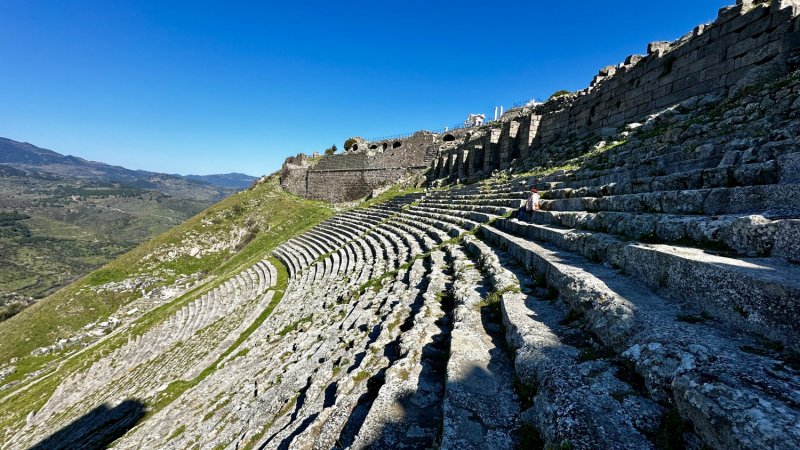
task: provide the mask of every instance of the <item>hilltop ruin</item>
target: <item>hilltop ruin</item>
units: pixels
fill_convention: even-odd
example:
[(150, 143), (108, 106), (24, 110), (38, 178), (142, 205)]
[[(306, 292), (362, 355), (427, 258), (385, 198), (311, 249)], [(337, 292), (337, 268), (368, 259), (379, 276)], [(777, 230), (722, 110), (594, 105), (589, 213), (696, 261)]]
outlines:
[[(800, 134), (799, 1), (775, 0), (769, 3), (741, 1), (677, 41), (650, 44), (648, 54), (602, 70), (588, 89), (508, 111), (497, 121), (442, 133), (419, 132), (404, 139), (373, 141), (353, 138), (346, 154), (310, 159), (303, 155), (287, 159), (279, 181), (269, 177), (198, 218), (190, 228), (129, 257), (138, 277), (154, 276), (162, 258), (172, 272), (161, 272), (181, 296), (140, 296), (125, 283), (88, 280), (73, 296), (91, 301), (93, 294), (120, 288), (133, 299), (118, 309), (116, 326), (79, 351), (53, 347), (38, 367), (25, 355), (0, 364), (0, 396), (1, 449), (98, 447), (113, 443), (115, 449), (178, 448), (227, 449), (657, 450), (800, 449)], [(428, 176), (429, 187), (341, 210), (285, 193), (332, 202), (364, 197), (371, 189), (417, 171)], [(40, 302), (16, 316), (17, 323), (46, 308), (68, 310), (72, 297)], [(214, 265), (210, 275), (188, 277), (205, 260)], [(525, 210), (532, 189), (540, 194), (539, 210)], [(201, 257), (182, 268), (183, 251)], [(223, 259), (228, 247), (242, 250)]]
[(281, 182), (290, 192), (312, 199), (331, 201), (349, 201), (364, 197), (374, 188), (397, 181), (408, 172), (417, 173), (427, 170), (429, 178), (454, 178), (462, 182), (475, 181), (492, 174), (496, 170), (508, 170), (515, 161), (530, 168), (550, 164), (556, 155), (543, 155), (541, 151), (548, 144), (565, 139), (592, 136), (613, 137), (627, 125), (645, 122), (650, 115), (662, 112), (690, 99), (712, 93), (734, 96), (744, 94), (759, 86), (779, 79), (800, 67), (800, 37), (793, 0), (760, 1), (741, 0), (734, 6), (722, 8), (714, 22), (699, 25), (678, 40), (649, 43), (646, 55), (630, 55), (621, 63), (602, 68), (586, 89), (552, 98), (542, 104), (529, 104), (506, 111), (497, 121), (487, 122), (480, 126), (450, 130), (439, 134), (422, 131), (405, 138), (367, 142), (359, 137), (357, 146), (344, 154), (321, 158), (316, 165), (307, 161), (303, 154), (288, 158), (283, 166)]

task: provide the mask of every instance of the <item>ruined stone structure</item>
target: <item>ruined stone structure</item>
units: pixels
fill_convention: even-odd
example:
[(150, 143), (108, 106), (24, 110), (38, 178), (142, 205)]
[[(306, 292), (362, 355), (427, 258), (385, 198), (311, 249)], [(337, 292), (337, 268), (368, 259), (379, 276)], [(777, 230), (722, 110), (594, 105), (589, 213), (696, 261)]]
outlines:
[[(616, 132), (616, 128), (634, 122), (644, 121), (647, 116), (691, 98), (713, 92), (724, 91), (735, 94), (785, 75), (800, 66), (800, 34), (797, 23), (798, 5), (791, 1), (782, 0), (769, 3), (746, 1), (720, 10), (716, 21), (696, 27), (692, 32), (673, 42), (655, 42), (648, 45), (647, 55), (631, 55), (621, 64), (602, 68), (587, 89), (552, 99), (542, 104), (531, 104), (506, 111), (499, 120), (484, 127), (468, 141), (457, 147), (440, 146), (437, 150), (439, 157), (432, 167), (436, 177), (457, 177), (462, 178), (508, 168), (515, 159), (523, 160), (543, 145), (565, 138)], [(452, 171), (446, 162), (454, 160), (471, 160), (465, 172)], [(479, 147), (483, 152), (483, 164), (469, 154)]]
[[(422, 132), (401, 140), (370, 142), (357, 138), (346, 153), (312, 162), (303, 154), (287, 159), (280, 179), (284, 189), (314, 199), (355, 198), (407, 171), (427, 169), (434, 186), (427, 191), (341, 212), (271, 250), (272, 259), (258, 261), (192, 297), (190, 302), (80, 367), (0, 443), (0, 449), (75, 448), (113, 436), (115, 449), (169, 448), (238, 449), (494, 449), (653, 450), (666, 448), (727, 450), (800, 449), (800, 154), (800, 71), (794, 71), (799, 1), (773, 0), (770, 5), (745, 1), (720, 11), (718, 19), (676, 42), (652, 44), (648, 55), (602, 71), (591, 87), (576, 94), (508, 110), (494, 123), (437, 134)], [(519, 214), (532, 188), (541, 192), (540, 209)], [(74, 421), (86, 423), (91, 436), (76, 436)], [(175, 381), (192, 383), (172, 399)], [(266, 309), (277, 290), (284, 294), (273, 310)], [(143, 421), (145, 404), (160, 407)], [(25, 394), (25, 386), (4, 398)]]
[(420, 173), (428, 167), (431, 157), (428, 152), (433, 144), (439, 139), (438, 135), (423, 131), (406, 138), (369, 142), (354, 137), (357, 143), (350, 149), (342, 154), (328, 156), (315, 163), (310, 163), (304, 153), (287, 159), (282, 167), (281, 178), (281, 185), (290, 192), (310, 199), (334, 202), (349, 201), (365, 197), (375, 188), (396, 181), (410, 173)]
[[(770, 2), (741, 1), (735, 6), (723, 8), (714, 22), (700, 26), (674, 42), (652, 42), (647, 49), (647, 55), (631, 55), (622, 63), (601, 69), (588, 88), (538, 104), (534, 102), (505, 111), (498, 120), (489, 124), (445, 132), (442, 136), (421, 131), (408, 139), (367, 143), (361, 139), (353, 152), (358, 155), (325, 159), (316, 167), (306, 167), (297, 157), (288, 159), (283, 170), (286, 180), (284, 184), (290, 191), (308, 198), (332, 201), (351, 200), (362, 197), (377, 185), (397, 180), (409, 170), (419, 170), (429, 164), (433, 178), (455, 177), (464, 180), (490, 174), (495, 170), (509, 168), (514, 160), (523, 160), (542, 146), (564, 138), (615, 132), (617, 127), (644, 120), (647, 116), (694, 97), (723, 90), (735, 94), (785, 75), (800, 66), (800, 34), (796, 20), (798, 5), (788, 0)], [(304, 170), (307, 174), (305, 188), (301, 181)]]

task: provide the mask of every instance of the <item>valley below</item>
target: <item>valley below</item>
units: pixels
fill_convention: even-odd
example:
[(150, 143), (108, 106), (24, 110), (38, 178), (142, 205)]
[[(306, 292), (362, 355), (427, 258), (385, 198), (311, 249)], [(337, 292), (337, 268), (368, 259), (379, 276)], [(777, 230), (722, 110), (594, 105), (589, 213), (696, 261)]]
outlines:
[(0, 276), (0, 295), (18, 294), (24, 297), (41, 298), (104, 265), (143, 242), (165, 232), (210, 206), (212, 202), (177, 198), (158, 191), (135, 188), (121, 183), (77, 180), (41, 174), (22, 176), (28, 174), (18, 173), (14, 176), (0, 176)]

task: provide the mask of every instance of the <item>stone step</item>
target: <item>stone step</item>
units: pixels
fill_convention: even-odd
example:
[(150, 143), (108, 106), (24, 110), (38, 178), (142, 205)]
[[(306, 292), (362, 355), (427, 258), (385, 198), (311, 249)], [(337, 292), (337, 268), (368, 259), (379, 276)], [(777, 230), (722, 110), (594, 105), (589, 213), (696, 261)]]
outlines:
[(385, 257), (385, 259), (390, 260), (396, 257), (395, 255), (399, 248), (396, 242), (385, 237), (383, 229), (378, 230), (377, 228), (364, 237), (371, 241), (377, 255), (375, 256), (379, 259)]
[[(436, 251), (431, 254), (431, 270), (421, 306), (406, 323), (412, 323), (411, 328), (400, 336), (396, 360), (386, 371), (385, 380), (370, 408), (350, 448), (360, 450), (370, 448), (415, 449), (433, 448), (442, 418), (442, 400), (444, 395), (442, 359), (446, 354), (449, 338), (449, 321), (438, 299), (446, 286), (446, 278), (441, 269), (444, 264), (444, 253)], [(422, 261), (418, 260), (413, 264), (421, 265)]]
[(366, 221), (361, 218), (340, 218), (334, 225), (338, 227), (342, 227), (351, 231), (355, 235), (360, 235), (368, 231), (379, 223), (381, 222), (379, 221), (376, 223)]
[(431, 240), (417, 229), (410, 226), (394, 218), (385, 224), (385, 229), (392, 230), (398, 235), (399, 235), (406, 239), (406, 245), (410, 248), (418, 248), (422, 251), (428, 251)]
[(693, 216), (665, 214), (610, 212), (591, 213), (587, 212), (534, 211), (523, 217), (523, 221), (545, 225), (553, 225), (595, 231), (603, 231), (636, 239), (643, 239), (665, 243), (691, 243), (698, 246), (710, 246), (728, 248), (741, 254), (752, 256), (767, 255), (784, 258), (794, 262), (800, 261), (800, 243), (794, 238), (800, 231), (800, 219), (772, 219), (770, 214), (744, 214), (713, 216)]
[[(413, 220), (422, 220), (430, 223), (441, 222), (441, 216), (449, 211), (447, 210), (430, 209), (415, 207), (403, 213), (407, 216), (413, 218)], [(454, 234), (458, 235), (463, 234), (461, 230), (466, 231), (470, 231), (480, 225), (478, 222), (467, 219), (461, 216), (450, 216), (451, 220), (443, 222), (450, 225), (454, 225), (457, 227)], [(440, 230), (445, 228), (437, 226)]]
[(298, 270), (297, 268), (297, 264), (293, 257), (289, 256), (285, 249), (280, 246), (272, 251), (272, 255), (276, 257), (287, 269), (289, 273), (289, 277), (293, 279), (297, 274)]
[[(774, 358), (760, 355), (768, 352), (746, 350), (765, 345), (760, 338), (730, 330), (714, 322), (692, 323), (678, 320), (682, 311), (672, 303), (656, 295), (635, 281), (613, 270), (591, 262), (576, 254), (514, 236), (487, 225), (482, 230), (487, 239), (495, 245), (508, 249), (508, 253), (527, 268), (545, 276), (548, 284), (559, 293), (559, 298), (585, 318), (587, 329), (593, 332), (607, 348), (630, 361), (638, 374), (643, 375), (649, 395), (655, 400), (674, 403), (683, 418), (693, 421), (696, 433), (712, 448), (793, 448), (800, 443), (796, 430), (800, 414), (795, 406), (799, 400), (800, 374)], [(768, 428), (752, 427), (753, 420), (770, 424)]]
[(383, 215), (377, 216), (373, 216), (360, 212), (352, 212), (354, 213), (346, 217), (341, 217), (337, 219), (338, 223), (347, 224), (362, 231), (362, 233), (374, 227), (386, 219)]
[(347, 218), (352, 221), (353, 220), (372, 225), (373, 226), (389, 218), (396, 213), (393, 211), (385, 211), (380, 209), (366, 208), (359, 208), (351, 211)]
[(297, 239), (292, 239), (289, 243), (302, 253), (305, 257), (307, 265), (310, 265), (314, 263), (320, 255), (324, 254), (321, 249), (316, 248), (304, 242)]
[(758, 163), (677, 173), (666, 176), (650, 176), (625, 182), (594, 185), (583, 184), (579, 187), (558, 187), (543, 192), (542, 199), (557, 199), (587, 197), (596, 197), (666, 191), (676, 191), (741, 186), (766, 185), (778, 183), (780, 178), (780, 168), (776, 160)]
[(317, 236), (310, 232), (307, 232), (301, 237), (307, 242), (315, 245), (326, 254), (338, 248), (340, 244), (330, 237), (322, 236)]
[[(738, 172), (737, 176), (745, 175), (759, 164), (765, 165), (764, 169), (769, 172), (773, 170), (769, 167), (777, 163), (779, 170), (785, 158), (776, 154), (767, 159), (757, 158), (753, 160), (744, 161), (734, 165), (729, 164), (721, 165), (721, 154), (709, 157), (685, 161), (660, 164), (656, 161), (649, 162), (646, 167), (620, 171), (615, 169), (602, 171), (586, 172), (575, 172), (575, 179), (536, 184), (536, 180), (531, 182), (531, 187), (537, 188), (554, 189), (581, 188), (587, 186), (597, 186), (629, 183), (650, 178), (654, 178), (660, 182), (672, 183), (688, 176), (694, 178), (697, 172), (706, 172), (709, 176), (713, 176), (715, 171), (723, 181), (729, 178), (725, 171)], [(667, 160), (679, 154), (674, 153), (660, 156)], [(748, 177), (740, 179), (745, 184), (750, 184), (752, 179)]]
[(325, 228), (318, 226), (308, 232), (308, 233), (318, 240), (327, 243), (330, 248), (337, 249), (341, 247), (354, 238), (351, 235), (343, 233), (339, 229)]
[[(437, 215), (420, 211), (406, 211), (404, 215), (405, 220), (416, 222), (431, 227), (442, 230), (444, 235), (450, 238), (458, 237), (464, 234), (478, 226), (475, 222), (470, 221), (457, 218), (450, 218), (454, 221), (448, 221), (440, 220), (442, 215)], [(468, 229), (462, 228), (462, 226), (469, 227)]]
[(311, 230), (318, 235), (326, 235), (331, 238), (339, 241), (340, 245), (344, 245), (346, 243), (359, 237), (362, 234), (341, 225), (321, 224)]
[[(642, 397), (628, 384), (620, 380), (622, 374), (605, 361), (582, 361), (581, 352), (574, 344), (591, 342), (591, 337), (571, 327), (562, 324), (568, 316), (568, 309), (563, 305), (540, 301), (522, 294), (510, 292), (502, 295), (500, 305), (508, 346), (515, 354), (515, 369), (528, 407), (518, 419), (519, 425), (530, 424), (536, 428), (541, 440), (549, 445), (558, 447), (566, 441), (572, 448), (587, 449), (650, 449), (654, 447), (642, 433), (653, 433), (660, 423), (663, 409), (653, 402)], [(503, 267), (512, 261), (503, 262), (494, 249), (479, 241), (470, 238), (470, 245), (482, 264), (496, 290), (528, 284), (533, 280), (520, 269), (511, 266)], [(512, 309), (520, 298), (528, 299), (530, 307), (520, 311)], [(634, 408), (623, 408), (621, 397), (632, 403)], [(648, 408), (636, 409), (641, 404)]]
[[(417, 211), (442, 215), (443, 218), (447, 217), (455, 223), (458, 224), (464, 223), (464, 228), (470, 226), (463, 220), (468, 220), (477, 224), (489, 223), (502, 216), (488, 213), (471, 210), (462, 210), (455, 207), (445, 208), (433, 207), (426, 205), (421, 205), (412, 208), (408, 211), (412, 212)], [(504, 213), (511, 213), (514, 211), (509, 209), (504, 209)]]
[(478, 204), (460, 204), (444, 203), (426, 202), (420, 204), (421, 207), (443, 209), (450, 209), (473, 212), (484, 213), (500, 216), (504, 216), (517, 210), (515, 208)]
[(454, 319), (449, 358), (447, 362), (446, 393), (441, 449), (446, 450), (491, 448), (500, 450), (517, 448), (517, 417), (520, 412), (518, 397), (513, 391), (514, 367), (501, 333), (499, 317), (494, 321), (488, 309), (480, 306), (491, 291), (491, 285), (485, 284), (481, 274), (463, 252), (461, 246), (447, 245), (447, 251), (456, 277), (453, 288), (455, 306)]
[(507, 198), (497, 199), (479, 199), (467, 198), (465, 199), (448, 199), (447, 202), (455, 206), (463, 205), (468, 206), (478, 205), (481, 206), (492, 206), (508, 208), (513, 210), (525, 205), (525, 199), (511, 199)]
[(432, 196), (427, 200), (441, 202), (455, 200), (505, 200), (509, 201), (520, 200), (525, 200), (528, 198), (530, 190), (511, 191), (507, 192), (483, 191), (472, 193), (451, 193), (447, 195), (437, 196)]
[(774, 258), (735, 259), (712, 255), (694, 248), (626, 242), (604, 233), (573, 230), (552, 226), (525, 223), (501, 218), (495, 225), (499, 228), (530, 239), (546, 242), (594, 260), (605, 262), (619, 268), (652, 289), (679, 300), (687, 305), (687, 312), (697, 314), (705, 311), (726, 324), (780, 341), (789, 348), (800, 349), (800, 331), (795, 324), (795, 317), (800, 316), (800, 267)]
[(305, 246), (311, 253), (312, 257), (318, 257), (328, 252), (327, 248), (317, 241), (310, 236), (306, 234), (296, 237), (295, 241)]
[(442, 242), (447, 239), (443, 232), (440, 236), (441, 232), (430, 227), (419, 227), (417, 223), (410, 221), (399, 215), (392, 220), (392, 225), (404, 230), (414, 237), (419, 244), (420, 242), (420, 248), (425, 252), (429, 252)]
[(735, 214), (772, 209), (800, 208), (800, 185), (786, 184), (788, 185), (771, 185), (677, 191), (666, 191), (650, 193), (618, 195), (597, 198), (587, 197), (540, 201), (540, 209), (551, 211), (581, 211), (594, 212), (605, 211), (711, 215)]
[(304, 246), (293, 240), (291, 240), (282, 245), (287, 248), (291, 249), (299, 262), (299, 266), (301, 270), (310, 265), (316, 260), (312, 257), (308, 249)]
[(396, 256), (400, 264), (406, 263), (410, 255), (414, 255), (422, 253), (419, 244), (413, 236), (387, 222), (375, 229), (380, 232), (381, 232), (386, 239), (396, 245)]

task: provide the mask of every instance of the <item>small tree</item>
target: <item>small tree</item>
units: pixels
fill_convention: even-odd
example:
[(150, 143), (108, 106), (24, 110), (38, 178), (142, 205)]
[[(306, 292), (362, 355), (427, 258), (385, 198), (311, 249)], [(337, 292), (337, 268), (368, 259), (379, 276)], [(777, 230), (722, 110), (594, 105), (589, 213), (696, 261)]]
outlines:
[(346, 141), (345, 140), (344, 146), (345, 150), (350, 150), (357, 142), (355, 139), (351, 138)]
[(336, 152), (336, 148), (335, 145), (331, 147), (326, 149), (325, 151), (325, 155), (332, 155)]
[(572, 94), (570, 91), (566, 90), (560, 90), (551, 95), (549, 99), (552, 99), (566, 95), (570, 95)]

